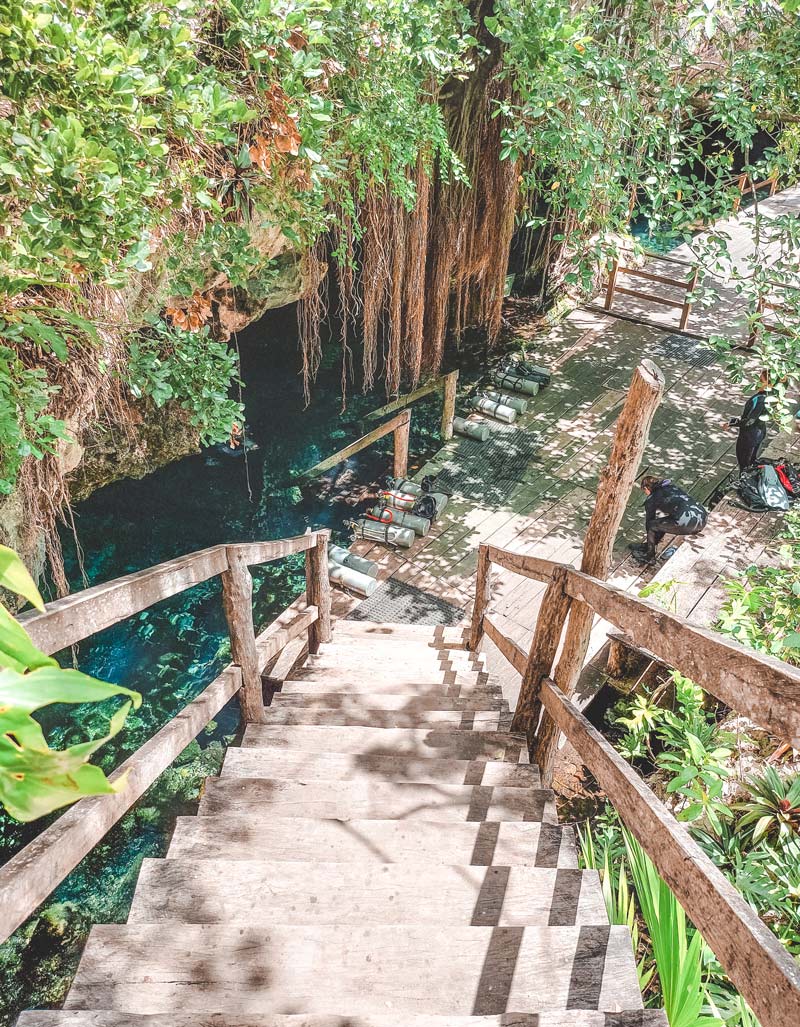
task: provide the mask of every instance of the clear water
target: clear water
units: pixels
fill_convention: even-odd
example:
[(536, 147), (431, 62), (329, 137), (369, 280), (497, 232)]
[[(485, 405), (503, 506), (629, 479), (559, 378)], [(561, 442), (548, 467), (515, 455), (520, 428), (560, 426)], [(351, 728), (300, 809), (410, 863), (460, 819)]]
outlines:
[[(368, 430), (358, 419), (386, 401), (382, 393), (352, 395), (343, 413), (336, 346), (330, 346), (308, 409), (304, 409), (293, 307), (271, 314), (239, 337), (248, 436), (259, 445), (245, 460), (208, 453), (188, 457), (137, 481), (125, 480), (100, 490), (75, 509), (84, 580), (73, 535), (64, 534), (65, 561), (72, 588), (79, 589), (218, 543), (279, 538), (303, 533), (307, 527), (329, 526), (340, 543), (350, 541), (343, 522), (354, 514), (353, 482), (371, 481), (389, 469), (390, 436), (302, 492), (291, 485), (291, 472), (300, 472)], [(56, 892), (41, 911), (0, 950), (0, 975), (9, 983), (0, 996), (0, 1025), (11, 1023), (20, 1007), (58, 1003), (65, 990), (90, 923), (125, 919), (141, 859), (164, 853), (175, 815), (190, 810), (204, 776), (217, 771), (225, 746), (239, 727), (238, 708), (233, 702)], [(130, 716), (123, 733), (105, 747), (99, 761), (109, 771), (167, 722), (217, 675), (230, 656), (217, 578), (163, 602), (79, 645), (75, 658), (81, 670), (143, 692), (143, 708)], [(303, 558), (296, 557), (254, 569), (254, 616), (257, 629), (267, 624), (304, 589)], [(66, 744), (105, 732), (106, 718), (97, 708), (51, 708), (44, 719), (53, 744)], [(418, 457), (434, 448), (441, 400), (437, 395), (414, 405), (410, 452)], [(6, 860), (45, 825), (41, 822), (25, 827), (0, 818), (0, 851)], [(59, 654), (62, 663), (72, 663), (73, 653)]]

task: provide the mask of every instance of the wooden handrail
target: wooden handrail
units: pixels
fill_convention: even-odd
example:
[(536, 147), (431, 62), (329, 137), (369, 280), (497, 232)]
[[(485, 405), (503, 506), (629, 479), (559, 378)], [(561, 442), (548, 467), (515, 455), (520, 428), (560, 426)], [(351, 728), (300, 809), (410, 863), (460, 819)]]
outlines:
[[(549, 720), (564, 732), (623, 820), (642, 845), (764, 1027), (793, 1027), (800, 1022), (800, 967), (665, 806), (550, 678), (564, 623), (564, 604), (575, 600), (620, 628), (637, 647), (649, 650), (668, 665), (680, 670), (722, 701), (800, 747), (800, 670), (754, 651), (572, 567), (483, 544), (479, 552), (479, 570), (469, 647), (476, 649), (484, 633), (524, 679), (514, 720), (525, 724), (534, 757), (536, 736)], [(536, 625), (534, 640), (528, 653), (506, 635), (489, 615), (491, 563), (549, 584)]]
[(634, 834), (725, 969), (732, 982), (749, 1003), (763, 1027), (795, 1027), (800, 1021), (800, 967), (751, 907), (634, 770), (550, 679), (542, 687), (542, 704), (580, 756), (630, 831)]
[[(699, 271), (697, 266), (681, 260), (658, 254), (649, 254), (655, 258), (689, 268), (692, 271), (688, 280), (680, 280), (622, 263), (619, 257), (615, 258), (608, 279), (604, 304), (604, 310), (611, 310), (615, 294), (621, 294), (681, 310), (678, 328), (683, 331), (687, 325), (692, 305), (688, 298), (697, 286)], [(617, 278), (622, 274), (685, 290), (685, 298), (681, 300), (651, 294), (618, 285)]]
[(452, 438), (457, 386), (459, 377), (459, 371), (455, 370), (447, 374), (437, 377), (406, 394), (398, 397), (376, 410), (366, 415), (365, 420), (370, 421), (378, 420), (382, 417), (408, 406), (412, 403), (436, 391), (443, 390), (443, 404), (440, 434), (442, 440), (446, 441)]
[(306, 551), (318, 543), (320, 532), (275, 541), (219, 545), (191, 553), (137, 572), (132, 573), (69, 595), (48, 604), (44, 612), (33, 611), (18, 618), (38, 648), (49, 654), (60, 651), (159, 602), (220, 574), (228, 568), (227, 550), (241, 552), (247, 565), (269, 562), (285, 556)]
[[(232, 697), (239, 693), (245, 722), (263, 720), (262, 675), (271, 661), (294, 639), (307, 633), (310, 648), (330, 638), (330, 589), (327, 568), (328, 529), (288, 539), (212, 547), (74, 594), (50, 604), (45, 611), (19, 618), (37, 643), (49, 652), (55, 652), (158, 602), (220, 573), (223, 578), (223, 595), (230, 631), (233, 662), (193, 700), (110, 775), (110, 781), (121, 784), (119, 792), (80, 799), (0, 869), (0, 944), (8, 938), (129, 809)], [(307, 602), (299, 599), (258, 635), (254, 635), (251, 602), (252, 582), (247, 565), (263, 563), (300, 552), (306, 552)]]
[(411, 414), (410, 410), (402, 410), (399, 414), (360, 438), (309, 468), (292, 480), (296, 482), (304, 481), (318, 476), (335, 467), (340, 463), (368, 447), (388, 434), (394, 434), (393, 472), (395, 477), (406, 478), (408, 467), (408, 454)]
[[(680, 670), (721, 701), (742, 713), (796, 747), (800, 747), (800, 670), (775, 658), (747, 648), (735, 641), (691, 622), (647, 600), (636, 597), (612, 585), (565, 565), (483, 544), (480, 551), (486, 552), (489, 562), (540, 581), (549, 581), (557, 568), (565, 572), (564, 590), (568, 596), (591, 607), (594, 612), (620, 629), (637, 647), (650, 651), (667, 665)], [(488, 597), (478, 588), (473, 615), (473, 627), (477, 610), (485, 625)], [(481, 639), (472, 632), (470, 648), (475, 649)]]

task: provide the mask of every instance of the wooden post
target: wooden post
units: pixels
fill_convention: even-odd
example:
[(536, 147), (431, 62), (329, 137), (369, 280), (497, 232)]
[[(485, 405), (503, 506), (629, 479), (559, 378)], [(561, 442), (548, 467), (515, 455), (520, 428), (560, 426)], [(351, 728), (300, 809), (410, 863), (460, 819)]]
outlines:
[(226, 547), (228, 567), (222, 574), (223, 597), (224, 609), (229, 629), (232, 662), (242, 670), (242, 685), (240, 696), (242, 716), (245, 723), (262, 723), (266, 721), (261, 680), (256, 649), (252, 607), (252, 578), (242, 553), (231, 547)]
[(543, 681), (549, 677), (558, 649), (562, 633), (572, 601), (565, 591), (566, 569), (559, 567), (554, 570), (553, 576), (543, 597), (512, 723), (511, 730), (525, 733), (530, 745), (538, 724), (542, 707), (540, 694)]
[(305, 560), (306, 572), (306, 596), (309, 605), (317, 606), (319, 613), (318, 619), (308, 627), (308, 649), (311, 654), (318, 652), (321, 643), (329, 642), (331, 638), (331, 596), (328, 566), (328, 546), (330, 535), (329, 529), (317, 531), (317, 544), (306, 552)]
[(686, 328), (691, 310), (692, 304), (690, 297), (697, 285), (699, 274), (699, 268), (695, 268), (692, 276), (686, 287), (687, 289), (686, 299), (681, 309), (681, 314), (679, 324), (679, 328), (682, 330)]
[(470, 633), (467, 648), (471, 651), (478, 651), (484, 631), (484, 619), (491, 596), (490, 568), (491, 564), (488, 545), (482, 543), (479, 548), (479, 553), (476, 577), (476, 586)]
[(394, 469), (393, 473), (395, 478), (406, 478), (408, 471), (409, 438), (411, 415), (410, 411), (405, 411), (405, 416), (395, 429), (393, 434), (394, 446)]
[[(662, 396), (665, 380), (659, 368), (645, 358), (635, 371), (623, 409), (618, 419), (612, 448), (608, 463), (601, 474), (594, 510), (585, 536), (581, 570), (597, 578), (605, 579), (610, 569), (614, 543), (648, 439), (651, 422)], [(588, 647), (594, 616), (592, 609), (584, 603), (574, 603), (571, 608), (563, 649), (554, 676), (556, 683), (566, 695), (572, 695), (581, 672)], [(545, 714), (534, 744), (532, 756), (540, 766), (544, 786), (551, 784), (559, 733), (553, 720)]]
[(609, 310), (612, 305), (616, 284), (616, 280), (619, 268), (619, 259), (615, 259), (609, 275), (604, 306), (604, 309)]
[(453, 437), (453, 422), (455, 411), (456, 394), (459, 374), (457, 370), (447, 375), (444, 379), (442, 416), (440, 436), (442, 441), (447, 441)]

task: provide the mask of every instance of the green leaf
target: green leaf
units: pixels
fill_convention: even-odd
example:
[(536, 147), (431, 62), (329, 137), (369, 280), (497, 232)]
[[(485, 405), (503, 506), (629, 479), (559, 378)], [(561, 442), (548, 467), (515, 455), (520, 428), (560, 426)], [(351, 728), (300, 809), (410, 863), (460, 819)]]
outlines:
[(116, 695), (125, 695), (131, 699), (136, 709), (142, 704), (140, 694), (124, 687), (100, 681), (76, 670), (60, 668), (56, 665), (37, 669), (28, 674), (23, 675), (10, 669), (0, 671), (0, 707), (6, 706), (20, 709), (27, 713), (31, 713), (40, 708), (55, 703), (78, 703), (102, 701)]
[(4, 607), (0, 605), (0, 667), (7, 667), (18, 672), (23, 672), (33, 668), (56, 665), (56, 661), (46, 655), (36, 648), (27, 633), (23, 628)]
[(39, 610), (44, 611), (44, 604), (36, 585), (24, 564), (17, 554), (10, 548), (0, 545), (0, 586), (7, 589), (24, 598)]

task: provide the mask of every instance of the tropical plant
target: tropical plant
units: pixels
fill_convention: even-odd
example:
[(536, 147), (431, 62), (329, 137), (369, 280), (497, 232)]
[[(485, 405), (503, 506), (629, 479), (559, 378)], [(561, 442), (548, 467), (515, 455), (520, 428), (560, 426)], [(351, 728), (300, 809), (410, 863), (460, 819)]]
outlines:
[[(31, 821), (84, 796), (115, 792), (125, 786), (124, 777), (111, 784), (100, 768), (88, 763), (89, 757), (121, 730), (130, 708), (139, 706), (142, 698), (137, 692), (97, 680), (75, 670), (61, 668), (54, 659), (37, 649), (26, 632), (4, 605), (0, 604), (0, 771), (0, 803), (18, 821)], [(125, 695), (128, 700), (111, 715), (105, 735), (58, 750), (50, 748), (41, 726), (32, 715), (41, 708), (56, 703), (99, 703), (118, 695)], [(10, 549), (0, 546), (0, 586), (22, 597), (39, 610), (44, 608), (38, 589), (18, 556)]]
[(781, 841), (800, 834), (800, 772), (782, 778), (772, 766), (766, 766), (761, 774), (751, 776), (745, 782), (745, 788), (750, 792), (752, 799), (736, 804), (735, 809), (743, 813), (738, 822), (741, 828), (749, 828), (753, 845), (764, 839)]
[(707, 1001), (707, 992), (703, 969), (708, 950), (700, 934), (687, 923), (685, 912), (658, 873), (653, 863), (632, 835), (625, 829), (623, 833), (627, 856), (637, 901), (646, 925), (660, 988), (660, 993), (671, 1027), (724, 1027), (718, 1017), (702, 1015)]

